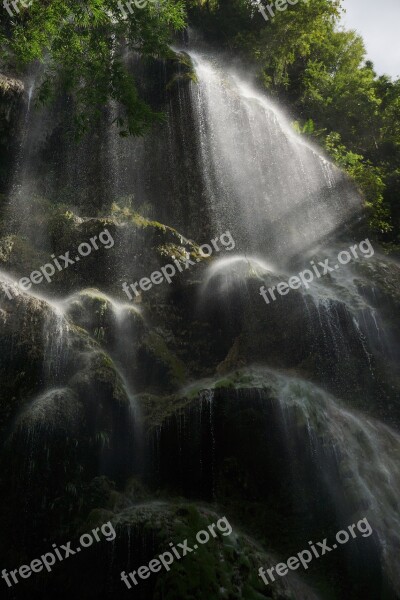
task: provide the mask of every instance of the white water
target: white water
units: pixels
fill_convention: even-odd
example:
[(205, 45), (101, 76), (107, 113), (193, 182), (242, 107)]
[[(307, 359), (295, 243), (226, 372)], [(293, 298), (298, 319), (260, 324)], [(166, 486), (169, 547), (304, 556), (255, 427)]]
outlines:
[[(400, 576), (398, 570), (398, 549), (400, 545), (400, 435), (375, 419), (343, 407), (335, 398), (309, 383), (291, 378), (286, 378), (279, 375), (276, 380), (276, 388), (284, 419), (290, 420), (293, 416), (293, 410), (297, 411), (307, 425), (310, 447), (316, 449), (327, 445), (335, 452), (343, 488), (332, 490), (332, 495), (340, 499), (338, 510), (353, 510), (352, 519), (367, 517), (371, 526), (379, 538), (385, 570), (396, 587), (400, 587)], [(290, 436), (290, 427), (286, 430)]]
[[(352, 185), (343, 174), (302, 138), (294, 134), (286, 117), (250, 83), (231, 69), (224, 69), (214, 60), (203, 54), (191, 52), (199, 82), (190, 86), (198, 133), (199, 157), (201, 162), (209, 211), (212, 215), (215, 232), (230, 230), (236, 242), (236, 255), (218, 259), (208, 269), (203, 288), (203, 298), (215, 289), (226, 294), (237, 289), (237, 284), (251, 278), (275, 280), (280, 273), (287, 274), (294, 259), (300, 264), (299, 272), (307, 267), (313, 251), (322, 259), (331, 254), (346, 226), (357, 219), (361, 210), (360, 198)], [(399, 498), (400, 494), (400, 435), (379, 421), (343, 407), (334, 397), (307, 382), (276, 375), (275, 390), (282, 408), (282, 419), (293, 422), (293, 411), (307, 426), (310, 447), (318, 461), (326, 444), (336, 456), (340, 474), (340, 486), (331, 492), (338, 502), (338, 513), (347, 508), (352, 519), (367, 517), (379, 539), (385, 571), (396, 588), (400, 586), (397, 557), (400, 544)], [(355, 280), (360, 278), (360, 272), (351, 265), (342, 267), (340, 272), (300, 292), (304, 300), (304, 320), (308, 318), (308, 304), (313, 303), (320, 320), (309, 324), (325, 339), (333, 360), (353, 360), (351, 340), (357, 340), (373, 377), (372, 350), (365, 332), (371, 330), (376, 339), (386, 335), (379, 314), (359, 292)], [(344, 331), (338, 309), (348, 314), (354, 328)]]
[[(217, 276), (222, 280), (222, 290), (225, 294), (237, 279), (281, 272), (292, 258), (307, 252), (358, 214), (360, 203), (356, 193), (342, 174), (314, 149), (293, 133), (285, 117), (253, 87), (232, 71), (224, 71), (209, 59), (193, 52), (199, 83), (190, 85), (196, 121), (193, 126), (198, 132), (199, 155), (207, 194), (206, 199), (216, 235), (230, 229), (241, 254), (220, 260), (210, 267), (205, 279), (205, 287)], [(283, 411), (295, 408), (307, 421), (310, 443), (315, 447), (321, 436), (336, 450), (343, 472), (350, 472), (352, 488), (345, 491), (353, 501), (363, 502), (368, 516), (381, 541), (386, 567), (391, 579), (397, 581), (396, 561), (399, 538), (398, 498), (400, 491), (400, 437), (379, 422), (343, 408), (335, 399), (307, 383), (281, 378), (277, 387)], [(73, 307), (80, 310), (89, 330), (95, 321), (96, 310), (113, 313), (120, 345), (115, 349), (117, 358), (123, 363), (124, 343), (133, 344), (124, 335), (133, 307), (119, 303), (97, 291), (92, 294), (96, 302), (84, 304), (81, 300), (92, 293), (84, 290), (55, 305), (48, 302), (51, 309), (44, 334), (48, 346), (44, 359), (49, 384), (57, 386), (68, 346), (69, 314)], [(350, 279), (334, 290), (323, 283), (304, 294), (313, 297), (321, 322), (312, 324), (326, 331), (328, 345), (334, 358), (337, 340), (343, 335), (338, 328), (339, 321), (333, 301), (346, 293), (354, 307), (358, 302), (363, 310), (369, 310)], [(146, 199), (146, 183), (140, 170), (146, 161), (143, 140), (135, 141), (135, 156), (124, 146), (131, 172), (129, 177), (120, 156), (122, 141), (111, 135), (108, 148), (111, 162), (112, 185), (117, 188), (134, 178), (140, 201)], [(52, 390), (34, 399), (21, 424), (34, 428), (61, 418), (59, 396)], [(18, 217), (20, 205), (33, 194), (37, 186), (33, 147), (26, 155), (26, 163), (16, 176), (21, 181), (15, 191), (13, 207)], [(71, 146), (65, 175), (70, 188), (75, 190), (75, 148)], [(129, 381), (122, 376), (133, 410), (137, 417), (135, 398)], [(40, 119), (36, 119), (29, 140), (36, 143), (39, 138)], [(204, 396), (203, 401), (209, 405), (210, 426), (212, 427), (212, 396)], [(354, 320), (363, 348), (365, 341), (358, 320)], [(101, 341), (102, 326), (95, 328), (93, 337)], [(26, 228), (31, 222), (25, 206), (23, 214)], [(370, 358), (370, 349), (365, 345), (366, 360)], [(8, 315), (0, 307), (0, 318)], [(183, 110), (184, 96), (178, 95)], [(30, 120), (30, 101), (26, 119)], [(307, 317), (307, 303), (303, 313)]]
[(357, 215), (361, 208), (359, 197), (344, 175), (301, 137), (295, 134), (286, 118), (253, 86), (231, 70), (222, 68), (214, 61), (198, 53), (190, 52), (196, 68), (198, 84), (192, 84), (191, 91), (198, 133), (199, 151), (210, 210), (214, 217), (215, 231), (224, 231), (229, 228), (234, 236), (243, 246), (238, 249), (251, 254), (259, 254), (261, 250), (265, 258), (270, 257), (273, 262), (283, 264), (291, 258), (315, 245)]

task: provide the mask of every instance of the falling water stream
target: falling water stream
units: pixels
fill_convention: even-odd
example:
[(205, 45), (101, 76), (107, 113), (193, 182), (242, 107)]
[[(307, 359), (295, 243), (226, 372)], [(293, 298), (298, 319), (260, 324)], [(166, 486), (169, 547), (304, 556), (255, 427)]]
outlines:
[(276, 107), (241, 76), (218, 65), (215, 60), (194, 52), (191, 56), (195, 65), (199, 83), (191, 87), (199, 140), (200, 155), (210, 209), (213, 213), (215, 225), (222, 229), (230, 228), (248, 254), (261, 252), (275, 262), (282, 264), (317, 244), (353, 218), (360, 210), (360, 202), (356, 192), (340, 172), (314, 148), (294, 133), (286, 118)]
[[(34, 83), (29, 88), (21, 152), (16, 164), (9, 204), (9, 229), (20, 235), (35, 236), (44, 254), (50, 250), (49, 234), (29, 231), (30, 220), (36, 216), (32, 198), (48, 194), (49, 201), (71, 203), (80, 225), (97, 214), (94, 204), (99, 192), (98, 207), (108, 211), (113, 201), (123, 197), (149, 210), (148, 216), (161, 220), (169, 210), (168, 225), (179, 228), (188, 225), (187, 236), (211, 234), (216, 237), (229, 229), (237, 245), (231, 254), (214, 260), (209, 267), (198, 272), (197, 296), (205, 303), (230, 302), (239, 289), (249, 294), (248, 282), (264, 283), (282, 281), (295, 274), (293, 264), (306, 268), (310, 256), (328, 257), (358, 241), (348, 226), (361, 218), (361, 200), (351, 181), (316, 148), (292, 130), (289, 120), (244, 74), (219, 62), (209, 53), (190, 50), (198, 82), (179, 83), (176, 96), (168, 96), (166, 125), (157, 134), (151, 133), (139, 140), (124, 140), (108, 123), (98, 144), (82, 146), (76, 151), (71, 140), (64, 142), (56, 163), (51, 163), (47, 145), (56, 126), (54, 111), (33, 108)], [(82, 407), (66, 384), (73, 364), (80, 387), (86, 385), (87, 374), (78, 375), (77, 357), (109, 356), (131, 408), (131, 416), (135, 424), (132, 435), (143, 438), (142, 416), (133, 374), (136, 358), (136, 346), (144, 332), (146, 311), (122, 302), (119, 277), (143, 250), (139, 239), (122, 248), (106, 274), (107, 290), (87, 288), (84, 275), (65, 294), (41, 287), (39, 296), (27, 291), (22, 295), (47, 310), (43, 325), (43, 389), (22, 407), (14, 428), (24, 431), (35, 446), (39, 442), (34, 433), (46, 426), (54, 430), (63, 420), (73, 432), (78, 431)], [(268, 374), (281, 409), (282, 423), (289, 422), (295, 413), (307, 422), (308, 442), (319, 453), (323, 439), (337, 455), (344, 488), (335, 491), (340, 511), (348, 495), (356, 496), (377, 532), (386, 573), (391, 582), (400, 587), (396, 562), (400, 539), (399, 505), (400, 485), (400, 435), (396, 430), (359, 410), (352, 410), (328, 392), (328, 380), (319, 386), (286, 372), (284, 364), (279, 371)], [(398, 355), (388, 327), (372, 297), (360, 292), (360, 281), (371, 290), (374, 284), (353, 263), (297, 292), (300, 319), (305, 329), (319, 341), (318, 351), (324, 347), (336, 361), (350, 362), (355, 347), (372, 382), (375, 376), (375, 355), (380, 353), (387, 361)], [(214, 486), (214, 454), (219, 449), (214, 430), (214, 398), (211, 383), (201, 380), (199, 401), (205, 424), (211, 429), (213, 500), (217, 491)], [(12, 273), (0, 273), (2, 283), (15, 291), (16, 278), (28, 275), (14, 268)], [(0, 302), (0, 324), (9, 319), (9, 301), (2, 291)], [(265, 322), (259, 322), (260, 337), (270, 317), (265, 305)], [(99, 187), (91, 191), (93, 174), (99, 173)], [(350, 472), (353, 488), (350, 493), (345, 484)], [(121, 228), (121, 240), (127, 244), (126, 228)], [(114, 119), (118, 109), (112, 104), (109, 115)], [(52, 164), (44, 178), (46, 159)], [(280, 320), (272, 325), (279, 330)]]

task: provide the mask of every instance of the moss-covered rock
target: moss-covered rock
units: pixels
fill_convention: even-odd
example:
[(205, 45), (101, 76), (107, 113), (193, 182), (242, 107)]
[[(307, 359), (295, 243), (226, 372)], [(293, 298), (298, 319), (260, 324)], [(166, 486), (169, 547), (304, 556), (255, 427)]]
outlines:
[[(211, 506), (175, 501), (161, 500), (141, 503), (116, 513), (110, 518), (117, 535), (113, 548), (114, 561), (127, 573), (138, 569), (160, 554), (170, 551), (173, 544), (182, 558), (173, 562), (167, 571), (163, 569), (135, 587), (135, 597), (157, 600), (161, 598), (193, 600), (208, 598), (218, 599), (257, 600), (268, 598), (278, 600), (317, 600), (317, 595), (294, 574), (278, 581), (268, 590), (257, 574), (259, 568), (276, 562), (276, 557), (267, 553), (224, 515)], [(129, 597), (129, 591), (119, 577), (119, 572), (111, 572), (110, 593), (118, 593), (119, 598)], [(104, 588), (104, 582), (85, 582), (85, 597), (92, 598)], [(98, 511), (96, 524), (93, 511), (90, 516), (90, 526), (103, 524), (110, 513)], [(198, 532), (209, 532), (208, 527), (214, 525), (213, 533), (208, 533), (209, 540), (205, 543), (196, 543)], [(186, 540), (189, 550), (184, 557), (178, 546)], [(205, 541), (206, 534), (199, 536)], [(108, 569), (103, 576), (108, 577)]]
[[(379, 590), (381, 576), (388, 588), (396, 586), (396, 577), (392, 571), (392, 552), (385, 551), (390, 527), (388, 517), (396, 519), (392, 506), (391, 488), (381, 479), (381, 460), (389, 464), (392, 475), (398, 477), (398, 469), (392, 465), (397, 452), (398, 436), (392, 432), (389, 437), (385, 426), (352, 413), (325, 392), (309, 383), (283, 373), (254, 367), (194, 383), (177, 395), (162, 399), (144, 398), (143, 406), (149, 438), (148, 452), (153, 457), (151, 470), (147, 472), (149, 485), (169, 495), (181, 495), (187, 498), (212, 500), (232, 515), (266, 548), (285, 556), (292, 556), (310, 539), (318, 539), (321, 531), (332, 537), (339, 530), (365, 516), (375, 523), (377, 536), (357, 541), (348, 550), (353, 565), (360, 577), (355, 584), (347, 565), (348, 557), (342, 553), (332, 554), (329, 560), (314, 565), (307, 578), (321, 591), (333, 586), (339, 596), (362, 580), (363, 589)], [(382, 503), (382, 511), (373, 507), (372, 497), (378, 492)], [(361, 465), (366, 452), (369, 457), (369, 469)], [(385, 454), (385, 459), (374, 454), (378, 446)], [(374, 571), (368, 561), (374, 556)], [(336, 577), (337, 572), (342, 574), (339, 582)]]
[[(87, 332), (67, 319), (58, 306), (23, 292), (8, 278), (3, 276), (0, 281), (4, 294), (0, 300), (1, 340), (0, 376), (2, 381), (0, 396), (0, 425), (3, 441), (1, 492), (11, 507), (19, 506), (22, 513), (25, 495), (29, 493), (29, 500), (32, 510), (37, 510), (36, 525), (46, 528), (60, 526), (60, 519), (73, 507), (78, 510), (82, 488), (86, 482), (98, 474), (111, 475), (116, 478), (124, 476), (132, 468), (124, 453), (133, 451), (134, 440), (131, 407), (124, 382), (111, 358)], [(3, 528), (4, 539), (12, 543), (13, 538), (26, 524), (23, 518), (13, 531), (5, 524)], [(55, 503), (58, 507), (55, 520), (43, 525), (47, 512)], [(27, 477), (35, 476), (36, 486), (28, 491), (22, 489)], [(15, 472), (21, 473), (17, 482), (12, 476)]]
[(150, 360), (155, 367), (160, 366), (155, 381), (158, 387), (180, 387), (185, 382), (187, 375), (185, 367), (182, 361), (177, 358), (169, 348), (161, 335), (152, 330), (144, 339), (141, 351), (146, 354), (145, 361)]
[(166, 87), (168, 91), (175, 85), (179, 83), (192, 82), (197, 83), (198, 81), (196, 72), (191, 57), (185, 52), (176, 52), (174, 57), (169, 62), (169, 72), (173, 73), (170, 77)]
[(24, 84), (20, 80), (12, 78), (0, 73), (0, 194), (5, 191), (9, 178), (9, 170), (16, 151), (16, 142), (19, 120), (19, 114), (21, 109), (24, 90)]

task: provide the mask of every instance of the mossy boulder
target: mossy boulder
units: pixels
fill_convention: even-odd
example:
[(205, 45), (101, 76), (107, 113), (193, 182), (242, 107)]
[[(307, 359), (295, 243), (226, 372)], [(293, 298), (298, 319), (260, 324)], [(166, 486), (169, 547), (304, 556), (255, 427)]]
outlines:
[(86, 330), (91, 336), (99, 341), (102, 345), (110, 347), (115, 343), (116, 336), (121, 335), (122, 328), (132, 333), (134, 339), (139, 339), (143, 335), (144, 325), (143, 318), (139, 310), (135, 305), (126, 303), (124, 304), (119, 303), (97, 289), (89, 288), (78, 292), (69, 297), (64, 303), (67, 316), (78, 326)]
[(182, 51), (183, 52), (176, 52), (174, 56), (167, 62), (167, 65), (169, 80), (167, 84), (167, 90), (171, 90), (172, 87), (177, 84), (185, 84), (185, 82), (193, 82), (197, 84), (198, 80), (193, 62), (191, 58), (187, 53)]
[[(317, 600), (317, 595), (294, 574), (280, 580), (268, 589), (258, 576), (258, 568), (277, 562), (276, 558), (266, 552), (253, 540), (214, 507), (163, 499), (137, 504), (113, 515), (105, 511), (91, 512), (90, 525), (101, 526), (108, 517), (117, 533), (111, 549), (104, 544), (101, 558), (106, 570), (95, 580), (85, 581), (83, 591), (84, 597), (90, 599), (101, 593), (104, 598), (117, 594), (121, 598), (129, 598), (134, 588), (135, 598), (151, 600), (169, 599), (202, 600), (206, 597), (217, 600), (261, 600), (267, 598), (278, 600)], [(173, 562), (167, 571), (163, 569), (144, 581), (139, 579), (140, 584), (129, 591), (120, 578), (120, 571), (132, 572), (164, 552), (170, 552), (173, 543), (179, 552), (179, 545), (185, 541), (192, 551)], [(202, 544), (196, 542), (196, 535), (201, 531), (206, 533), (213, 524), (214, 535), (209, 534), (209, 542)], [(107, 569), (107, 561), (112, 551), (114, 570)], [(103, 583), (108, 577), (108, 584)], [(105, 588), (109, 595), (104, 595)], [(98, 521), (93, 518), (96, 514)]]
[[(26, 527), (28, 518), (33, 537), (38, 540), (62, 530), (64, 521), (72, 514), (78, 516), (84, 505), (82, 501), (90, 481), (96, 476), (108, 476), (116, 480), (125, 478), (132, 470), (132, 464), (135, 459), (135, 423), (125, 383), (112, 359), (88, 332), (72, 323), (63, 313), (60, 306), (22, 292), (8, 277), (2, 277), (0, 282), (11, 295), (4, 293), (0, 301), (0, 320), (2, 328), (0, 362), (0, 375), (2, 382), (0, 394), (0, 431), (3, 451), (1, 463), (0, 491), (6, 508), (0, 520), (3, 534), (0, 546), (0, 555), (8, 547), (19, 547), (17, 541)], [(20, 517), (17, 523), (7, 517), (11, 510), (19, 511)], [(24, 513), (26, 501), (30, 507), (29, 515), (35, 514), (34, 521)], [(35, 486), (31, 487), (25, 483), (35, 477)], [(21, 561), (24, 557), (16, 556), (15, 561)]]
[[(147, 472), (147, 482), (151, 489), (161, 490), (166, 494), (214, 502), (239, 522), (262, 546), (287, 557), (294, 555), (311, 539), (317, 539), (322, 534), (333, 537), (336, 531), (366, 515), (382, 533), (380, 539), (387, 540), (390, 524), (381, 516), (390, 515), (394, 519), (391, 488), (380, 481), (380, 462), (372, 459), (370, 473), (359, 472), (357, 465), (366, 451), (373, 457), (375, 445), (386, 447), (386, 428), (376, 429), (377, 424), (357, 423), (357, 413), (351, 414), (346, 408), (316, 386), (286, 374), (258, 368), (234, 371), (224, 376), (195, 382), (179, 394), (161, 399), (158, 404), (154, 398), (145, 397), (142, 406), (149, 438), (148, 452), (152, 457), (151, 469)], [(388, 588), (392, 587), (397, 578), (384, 575), (384, 560), (391, 569), (393, 562), (390, 556), (384, 559), (386, 540), (381, 544), (376, 535), (367, 540), (361, 539), (345, 553), (332, 554), (327, 562), (316, 562), (307, 578), (320, 591), (332, 586), (339, 596), (354, 585), (378, 592), (378, 583), (383, 577)], [(365, 440), (365, 450), (359, 445), (348, 448), (341, 437), (341, 426), (354, 432), (345, 439), (357, 439), (357, 431), (369, 428)], [(376, 484), (385, 507), (377, 516), (368, 500)], [(359, 574), (356, 584), (348, 568), (349, 560)], [(392, 448), (384, 459), (392, 461)], [(336, 576), (338, 572), (343, 573), (339, 582)], [(371, 556), (375, 567), (371, 569)]]

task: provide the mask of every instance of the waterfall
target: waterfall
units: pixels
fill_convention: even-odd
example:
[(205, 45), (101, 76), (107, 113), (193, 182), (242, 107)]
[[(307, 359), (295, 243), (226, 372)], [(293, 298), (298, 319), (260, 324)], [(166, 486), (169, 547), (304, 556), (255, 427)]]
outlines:
[(218, 64), (216, 60), (196, 52), (189, 52), (195, 64), (198, 84), (192, 84), (191, 89), (199, 141), (199, 153), (210, 210), (214, 216), (215, 233), (229, 229), (248, 254), (255, 253), (284, 265), (293, 257), (315, 246), (357, 217), (361, 209), (359, 197), (344, 175), (313, 147), (294, 133), (286, 117), (242, 75)]
[[(137, 54), (123, 57), (151, 107), (165, 111), (166, 121), (138, 139), (120, 137), (113, 123), (121, 113), (116, 101), (106, 105), (101, 125), (77, 145), (68, 135), (75, 111), (71, 98), (59, 97), (52, 107), (35, 107), (36, 80), (29, 78), (19, 154), (14, 169), (0, 242), (0, 323), (5, 347), (0, 364), (4, 385), (0, 395), (6, 453), (3, 491), (12, 477), (18, 498), (25, 473), (31, 490), (22, 504), (25, 513), (53, 506), (64, 527), (71, 513), (113, 511), (126, 527), (128, 539), (113, 546), (113, 568), (153, 554), (152, 528), (143, 532), (141, 517), (166, 503), (179, 524), (174, 499), (207, 503), (238, 516), (238, 523), (269, 551), (275, 543), (282, 559), (288, 540), (273, 535), (275, 521), (286, 521), (296, 530), (295, 544), (307, 543), (308, 530), (324, 539), (324, 530), (367, 516), (375, 532), (369, 543), (382, 562), (384, 574), (393, 587), (400, 587), (396, 564), (400, 538), (399, 344), (395, 337), (399, 264), (379, 254), (351, 263), (267, 306), (259, 295), (260, 286), (276, 285), (308, 267), (311, 257), (336, 259), (338, 251), (349, 247), (362, 220), (362, 202), (353, 184), (316, 146), (294, 132), (288, 115), (262, 92), (248, 74), (206, 51), (189, 49), (197, 79), (178, 77), (170, 61), (142, 61)], [(148, 277), (194, 245), (209, 242), (229, 229), (236, 248), (177, 274), (171, 285), (155, 286), (128, 303), (120, 283)], [(107, 226), (113, 234), (115, 245), (58, 273), (52, 282), (24, 293), (15, 282), (49, 260), (52, 253), (71, 250)], [(153, 525), (173, 532), (165, 515)], [(380, 563), (371, 570), (379, 581)], [(300, 582), (292, 585), (302, 598)], [(136, 503), (136, 489), (145, 506)]]
[[(196, 382), (192, 389), (203, 389), (178, 414), (167, 417), (161, 427), (154, 430), (150, 443), (154, 452), (155, 472), (162, 481), (175, 480), (186, 494), (208, 498), (220, 503), (226, 481), (226, 465), (234, 465), (239, 461), (259, 475), (263, 468), (267, 470), (266, 479), (271, 478), (271, 485), (277, 485), (272, 479), (276, 461), (280, 465), (284, 456), (285, 471), (276, 467), (298, 512), (310, 513), (311, 523), (316, 522), (314, 488), (330, 502), (324, 509), (337, 520), (337, 529), (366, 516), (374, 532), (374, 537), (380, 548), (380, 558), (387, 576), (396, 588), (400, 585), (397, 563), (397, 551), (400, 541), (399, 502), (400, 486), (400, 435), (391, 428), (357, 411), (349, 409), (330, 394), (306, 381), (271, 370), (254, 368), (230, 376), (235, 388), (224, 387), (225, 380), (205, 380)], [(256, 480), (250, 493), (251, 499), (268, 504), (271, 500), (263, 490), (261, 482)], [(248, 447), (234, 446), (232, 431), (227, 432), (227, 421), (237, 430), (241, 428), (242, 439), (246, 441)], [(254, 443), (259, 453), (246, 458), (246, 451)], [(192, 394), (191, 387), (181, 392), (188, 397)], [(314, 482), (313, 488), (305, 485), (307, 479)], [(248, 419), (253, 412), (256, 418)]]
[(341, 490), (332, 485), (331, 495), (337, 499), (339, 511), (350, 518), (365, 513), (380, 541), (386, 572), (396, 587), (400, 586), (399, 574), (396, 565), (396, 556), (400, 541), (399, 498), (400, 490), (400, 434), (376, 420), (341, 406), (335, 399), (321, 390), (317, 390), (308, 383), (278, 376), (277, 381), (277, 396), (282, 408), (282, 416), (292, 425), (286, 429), (288, 437), (287, 444), (291, 443), (290, 438), (300, 414), (306, 425), (309, 446), (314, 452), (315, 459), (323, 464), (323, 456), (328, 447), (335, 456), (339, 470)]

